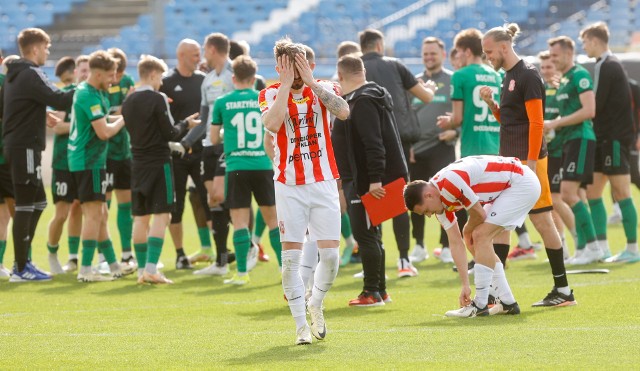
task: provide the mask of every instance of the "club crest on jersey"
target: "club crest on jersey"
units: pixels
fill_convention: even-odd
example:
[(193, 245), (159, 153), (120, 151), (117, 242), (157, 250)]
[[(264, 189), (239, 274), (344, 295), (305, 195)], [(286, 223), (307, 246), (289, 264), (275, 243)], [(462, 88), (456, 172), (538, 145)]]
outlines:
[(279, 230), (280, 234), (285, 234), (285, 230), (284, 221), (279, 221), (278, 227), (279, 225)]
[(515, 80), (511, 79), (509, 85), (508, 90), (512, 92), (513, 90), (514, 92), (515, 86)]

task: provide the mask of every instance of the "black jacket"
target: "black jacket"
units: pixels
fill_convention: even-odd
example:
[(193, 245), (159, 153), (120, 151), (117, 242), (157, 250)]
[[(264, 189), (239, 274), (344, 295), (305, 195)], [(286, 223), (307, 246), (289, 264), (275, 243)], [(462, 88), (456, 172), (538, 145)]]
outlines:
[(360, 197), (368, 192), (370, 184), (380, 182), (384, 185), (401, 177), (408, 181), (408, 172), (393, 111), (392, 98), (386, 89), (373, 82), (368, 82), (353, 92), (345, 96), (345, 100), (350, 104), (350, 115), (344, 123), (346, 141), (346, 145), (335, 149), (336, 152), (346, 151), (346, 155), (338, 153), (335, 158), (348, 158), (349, 169), (353, 179), (356, 192)]
[(48, 105), (54, 109), (64, 111), (70, 108), (73, 100), (74, 90), (63, 92), (50, 82), (42, 70), (34, 63), (25, 59), (19, 59), (7, 65), (8, 70), (5, 82), (0, 97), (0, 112), (2, 116), (4, 143), (5, 148), (31, 148), (37, 150), (44, 150), (46, 142), (46, 109)]

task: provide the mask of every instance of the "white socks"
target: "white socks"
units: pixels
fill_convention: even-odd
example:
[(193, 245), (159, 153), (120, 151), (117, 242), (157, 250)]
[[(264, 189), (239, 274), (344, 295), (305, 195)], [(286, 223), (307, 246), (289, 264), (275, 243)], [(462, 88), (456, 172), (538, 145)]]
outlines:
[(485, 308), (488, 303), (488, 297), (491, 284), (494, 272), (494, 270), (488, 267), (481, 264), (476, 263), (474, 267), (474, 281), (476, 289), (475, 297), (474, 299), (475, 303), (478, 308)]
[(497, 296), (500, 300), (502, 302), (509, 305), (515, 303), (516, 301), (511, 290), (506, 277), (503, 264), (499, 262), (495, 264), (493, 272), (492, 283), (493, 289), (497, 291)]
[(313, 283), (313, 276), (315, 271), (318, 264), (318, 250), (317, 241), (312, 241), (306, 240), (304, 244), (303, 243), (302, 256), (300, 266), (300, 274), (302, 278), (306, 290), (312, 287)]
[(532, 247), (534, 245), (533, 244), (528, 233), (529, 232), (525, 232), (519, 235), (518, 236), (519, 244), (520, 248), (527, 249)]
[(282, 250), (282, 286), (290, 308), (291, 313), (295, 320), (298, 329), (306, 324), (305, 291), (304, 284), (300, 275), (300, 265), (302, 250)]
[(321, 308), (323, 300), (326, 294), (331, 287), (337, 275), (338, 271), (340, 257), (339, 256), (339, 248), (323, 248), (319, 249), (320, 261), (316, 269), (314, 277), (314, 283), (312, 291), (312, 295), (309, 300), (311, 305), (315, 307)]

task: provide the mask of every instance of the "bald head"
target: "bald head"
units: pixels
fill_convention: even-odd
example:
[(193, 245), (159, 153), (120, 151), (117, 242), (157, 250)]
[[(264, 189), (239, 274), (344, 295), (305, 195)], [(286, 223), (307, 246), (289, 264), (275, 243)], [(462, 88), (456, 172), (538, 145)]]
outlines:
[(176, 52), (177, 57), (178, 65), (177, 67), (181, 74), (185, 75), (189, 75), (193, 73), (197, 68), (201, 58), (200, 52), (201, 48), (199, 43), (194, 40), (190, 39), (184, 39), (178, 44)]

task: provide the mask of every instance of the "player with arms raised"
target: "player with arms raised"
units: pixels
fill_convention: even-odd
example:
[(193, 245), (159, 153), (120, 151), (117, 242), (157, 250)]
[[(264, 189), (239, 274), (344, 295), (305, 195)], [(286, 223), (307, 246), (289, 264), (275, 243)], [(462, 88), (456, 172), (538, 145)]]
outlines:
[[(340, 210), (337, 181), (339, 177), (330, 135), (330, 113), (343, 120), (348, 118), (349, 106), (340, 96), (337, 88), (333, 83), (314, 79), (311, 69), (306, 59), (304, 46), (286, 38), (277, 41), (274, 50), (280, 82), (261, 91), (259, 101), (264, 125), (275, 138), (274, 174), (277, 216), (282, 244), (282, 284), (292, 314), (296, 322), (297, 330), (296, 344), (311, 344), (311, 331), (317, 339), (323, 339), (326, 334), (322, 305), (323, 299), (336, 277), (339, 264)], [(310, 240), (317, 240), (320, 259), (314, 278), (314, 285), (308, 306), (312, 329), (307, 325), (305, 311), (305, 289), (299, 270), (302, 252), (302, 245), (308, 228)]]

